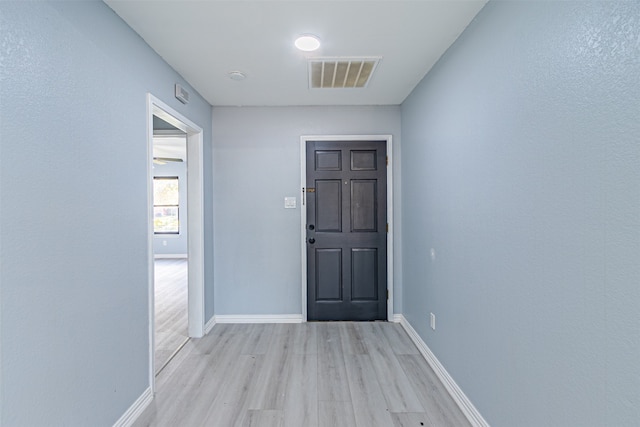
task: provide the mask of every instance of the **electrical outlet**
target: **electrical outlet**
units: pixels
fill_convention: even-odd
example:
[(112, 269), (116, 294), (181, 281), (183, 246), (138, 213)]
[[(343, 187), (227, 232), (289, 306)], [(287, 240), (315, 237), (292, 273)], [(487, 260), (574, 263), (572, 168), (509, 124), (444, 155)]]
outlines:
[(435, 261), (436, 256), (435, 249), (433, 248), (431, 248), (430, 253), (430, 257), (432, 262)]
[(435, 323), (436, 321), (435, 314), (431, 313), (430, 314), (430, 326), (434, 331), (436, 328)]

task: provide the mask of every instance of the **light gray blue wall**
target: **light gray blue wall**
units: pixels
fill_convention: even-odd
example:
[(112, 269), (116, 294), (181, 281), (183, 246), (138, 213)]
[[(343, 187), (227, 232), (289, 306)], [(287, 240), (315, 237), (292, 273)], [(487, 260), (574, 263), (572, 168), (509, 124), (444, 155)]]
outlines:
[[(216, 315), (235, 314), (301, 314), (300, 165), (300, 139), (301, 135), (342, 134), (392, 134), (394, 138), (394, 160), (395, 172), (399, 171), (400, 149), (400, 108), (396, 107), (315, 107), (213, 108), (214, 135), (214, 177), (216, 198), (214, 207), (215, 249), (215, 310)], [(298, 209), (284, 209), (284, 196), (297, 196)], [(396, 210), (400, 209), (400, 180), (397, 172), (393, 187), (397, 197)], [(399, 266), (395, 275), (396, 293), (400, 293), (402, 279)], [(396, 261), (401, 262), (401, 248), (396, 244)], [(402, 307), (398, 297), (396, 307)]]
[[(640, 426), (640, 2), (505, 2), (491, 1), (402, 105), (403, 181), (404, 314), (468, 396), (492, 426)], [(437, 330), (428, 328), (428, 313), (436, 313)], [(436, 250), (436, 260), (430, 261), (430, 247)]]
[[(211, 176), (211, 107), (193, 91), (188, 107), (173, 98), (174, 83), (187, 84), (102, 2), (4, 2), (0, 2), (0, 171), (1, 193), (0, 220), (1, 397), (3, 426), (111, 426), (149, 386), (148, 370), (147, 171), (147, 91), (152, 93), (205, 129), (205, 176)], [(207, 305), (212, 313), (211, 264), (207, 266)], [(211, 201), (207, 199), (205, 217), (208, 237), (212, 234)], [(206, 257), (211, 258), (212, 240), (206, 236)], [(211, 194), (211, 181), (206, 179), (205, 194)]]
[(187, 255), (188, 251), (187, 211), (187, 171), (186, 162), (168, 162), (164, 165), (156, 164), (153, 165), (153, 173), (155, 177), (178, 177), (179, 189), (179, 212), (180, 230), (179, 234), (159, 234), (154, 236), (154, 255)]

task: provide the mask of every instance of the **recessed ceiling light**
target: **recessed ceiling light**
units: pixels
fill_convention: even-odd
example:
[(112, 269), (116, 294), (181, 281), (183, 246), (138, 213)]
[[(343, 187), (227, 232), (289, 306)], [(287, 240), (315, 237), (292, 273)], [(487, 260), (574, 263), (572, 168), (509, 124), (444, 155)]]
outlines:
[(247, 75), (240, 71), (232, 71), (228, 73), (229, 78), (236, 81), (241, 81), (245, 79)]
[(300, 50), (309, 52), (317, 50), (320, 46), (320, 40), (315, 36), (307, 34), (308, 35), (303, 35), (299, 37), (295, 40), (295, 46)]

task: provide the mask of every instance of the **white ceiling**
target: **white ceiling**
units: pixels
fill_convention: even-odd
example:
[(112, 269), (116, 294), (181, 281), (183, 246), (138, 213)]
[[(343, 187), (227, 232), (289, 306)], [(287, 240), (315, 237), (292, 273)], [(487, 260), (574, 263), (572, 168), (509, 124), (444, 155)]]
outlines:
[[(219, 106), (347, 105), (399, 105), (481, 9), (488, 0), (398, 0), (376, 1), (352, 0), (332, 1), (296, 0), (283, 1), (207, 0), (196, 1), (122, 0), (103, 0), (212, 105)], [(381, 61), (368, 86), (362, 89), (309, 89), (307, 57), (382, 56)], [(313, 33), (321, 39), (322, 47), (314, 53), (302, 53), (293, 46), (294, 39), (302, 33)], [(238, 70), (248, 75), (244, 82), (228, 79), (228, 72)]]

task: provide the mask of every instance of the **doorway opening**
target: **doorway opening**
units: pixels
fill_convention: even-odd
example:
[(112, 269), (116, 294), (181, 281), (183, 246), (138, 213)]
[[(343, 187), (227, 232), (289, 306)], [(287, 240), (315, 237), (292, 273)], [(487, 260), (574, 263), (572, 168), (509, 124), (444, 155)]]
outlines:
[(154, 115), (153, 120), (153, 162), (152, 166), (153, 192), (154, 268), (155, 352), (154, 351), (155, 371), (157, 376), (189, 339), (188, 332), (188, 252), (187, 243), (188, 239), (187, 202), (187, 134)]
[[(149, 375), (151, 388), (155, 390), (155, 376), (181, 348), (190, 337), (202, 337), (204, 333), (204, 260), (203, 183), (203, 129), (152, 95), (147, 95), (148, 158), (148, 213), (149, 326)], [(161, 292), (182, 292), (186, 298), (183, 311), (171, 314), (156, 312), (156, 285), (164, 287)], [(167, 328), (172, 329), (166, 322), (179, 321), (180, 316), (186, 317), (186, 330), (180, 330), (184, 338), (174, 337), (175, 348), (169, 349), (166, 338)], [(162, 327), (156, 322), (156, 318), (163, 323)], [(157, 346), (163, 354), (156, 354)], [(159, 247), (167, 250), (155, 250)], [(169, 289), (165, 288), (169, 280)]]
[[(352, 320), (385, 317), (390, 322), (393, 318), (393, 205), (392, 135), (387, 135), (301, 136), (301, 230), (302, 274), (301, 287), (303, 320), (339, 320), (333, 317), (345, 315)], [(367, 314), (367, 305), (375, 305), (376, 315)], [(377, 242), (369, 242), (365, 235), (378, 235)], [(343, 244), (336, 240), (342, 233), (351, 235), (345, 237)], [(386, 191), (380, 191), (379, 185), (386, 185)], [(386, 223), (381, 219), (384, 212), (386, 209)], [(325, 233), (321, 238), (321, 228)]]

